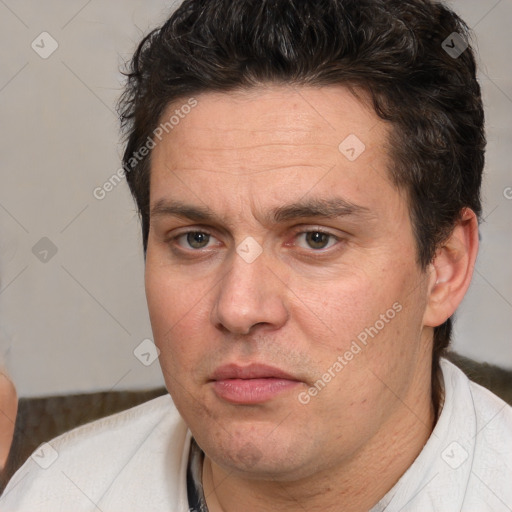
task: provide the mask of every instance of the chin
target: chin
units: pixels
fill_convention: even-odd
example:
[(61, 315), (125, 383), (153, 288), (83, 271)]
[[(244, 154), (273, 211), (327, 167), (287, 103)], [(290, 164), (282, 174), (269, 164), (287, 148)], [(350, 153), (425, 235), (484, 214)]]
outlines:
[(219, 425), (213, 430), (202, 429), (198, 432), (193, 432), (194, 437), (199, 445), (212, 461), (227, 472), (237, 474), (242, 477), (253, 479), (283, 481), (292, 480), (301, 477), (300, 473), (304, 473), (307, 447), (299, 440), (305, 437), (283, 429), (278, 434), (275, 423), (257, 426), (253, 425)]

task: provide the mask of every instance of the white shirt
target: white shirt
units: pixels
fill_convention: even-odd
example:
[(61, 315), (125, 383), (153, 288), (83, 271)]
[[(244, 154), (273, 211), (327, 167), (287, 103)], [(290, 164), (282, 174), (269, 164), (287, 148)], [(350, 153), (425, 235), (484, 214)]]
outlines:
[[(131, 409), (77, 428), (40, 447), (13, 477), (0, 499), (1, 512), (93, 512), (190, 512), (187, 497), (186, 477), (191, 435), (168, 394)], [(489, 391), (471, 381), (449, 361), (442, 360), (441, 365), (444, 379), (445, 399), (440, 417), (429, 439), (418, 457), (391, 490), (371, 512), (402, 512), (512, 512), (512, 408)]]

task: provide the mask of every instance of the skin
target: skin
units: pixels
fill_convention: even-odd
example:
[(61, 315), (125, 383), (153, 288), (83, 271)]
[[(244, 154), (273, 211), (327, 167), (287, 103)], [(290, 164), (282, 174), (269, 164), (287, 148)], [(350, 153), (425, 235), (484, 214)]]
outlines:
[[(264, 86), (247, 91), (198, 95), (198, 105), (153, 150), (151, 164), (151, 219), (146, 262), (146, 291), (152, 326), (167, 387), (205, 456), (203, 480), (209, 511), (237, 511), (242, 501), (246, 512), (284, 510), (360, 511), (370, 509), (390, 489), (416, 458), (432, 431), (434, 420), (430, 383), (433, 328), (452, 315), (468, 287), (477, 247), (476, 218), (468, 209), (428, 269), (419, 268), (406, 195), (389, 181), (387, 141), (391, 127), (377, 117), (359, 90), (358, 98), (341, 86), (320, 88)], [(299, 381), (289, 389), (260, 404), (232, 404), (217, 395), (211, 380), (214, 369), (231, 362), (243, 367), (256, 361), (282, 369)], [(298, 399), (344, 355), (359, 334), (376, 323), (397, 302), (402, 308), (306, 405)], [(276, 210), (297, 203), (312, 205), (334, 199), (352, 205), (336, 216), (304, 209), (275, 220)], [(351, 163), (339, 150), (340, 142), (353, 133), (366, 145), (361, 155)], [(256, 240), (263, 252), (250, 264), (235, 251), (249, 236)], [(178, 202), (213, 214), (206, 218), (190, 218), (170, 207)], [(209, 233), (203, 244), (191, 246), (187, 231)]]
[(17, 411), (17, 403), (18, 403), (16, 391), (14, 385), (5, 373), (0, 372), (0, 472), (4, 469), (9, 453), (13, 438), (14, 429)]

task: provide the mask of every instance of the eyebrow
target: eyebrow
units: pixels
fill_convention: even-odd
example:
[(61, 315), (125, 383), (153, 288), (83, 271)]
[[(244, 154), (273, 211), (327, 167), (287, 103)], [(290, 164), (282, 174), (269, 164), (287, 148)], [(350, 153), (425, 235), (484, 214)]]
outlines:
[[(288, 221), (304, 218), (327, 218), (332, 219), (342, 217), (360, 217), (368, 219), (374, 216), (369, 208), (356, 204), (339, 197), (329, 199), (315, 199), (301, 200), (297, 202), (272, 209), (266, 217), (275, 223), (282, 223)], [(199, 206), (191, 205), (178, 201), (169, 201), (162, 199), (157, 201), (150, 211), (150, 217), (165, 217), (170, 216), (184, 218), (195, 222), (206, 221), (213, 221), (221, 224), (221, 219), (211, 209), (206, 206)]]
[(275, 222), (281, 222), (303, 218), (317, 217), (333, 219), (335, 218), (352, 216), (371, 217), (371, 211), (366, 207), (358, 205), (339, 197), (330, 199), (311, 199), (279, 207), (271, 211)]
[(169, 202), (164, 199), (160, 199), (150, 210), (150, 217), (160, 217), (171, 216), (184, 218), (195, 221), (217, 220), (217, 216), (208, 208), (195, 206), (176, 201)]

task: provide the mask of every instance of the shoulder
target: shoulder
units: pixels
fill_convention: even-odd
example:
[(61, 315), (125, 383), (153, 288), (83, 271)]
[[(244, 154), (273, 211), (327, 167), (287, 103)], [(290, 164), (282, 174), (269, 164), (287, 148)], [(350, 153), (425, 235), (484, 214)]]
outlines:
[(465, 433), (457, 441), (455, 447), (460, 453), (455, 454), (460, 457), (461, 465), (456, 471), (463, 471), (466, 464), (468, 473), (466, 483), (467, 491), (466, 502), (479, 504), (479, 510), (502, 510), (505, 503), (512, 511), (512, 446), (512, 407), (489, 390), (472, 381), (458, 368), (447, 361), (443, 361), (442, 365), (445, 384), (451, 391), (453, 403), (452, 407), (459, 419), (452, 417), (453, 423), (450, 427), (452, 436), (456, 436), (457, 425), (461, 425), (460, 431)]
[[(91, 503), (98, 504), (112, 489), (114, 482), (121, 479), (136, 480), (144, 470), (165, 465), (171, 450), (175, 450), (174, 472), (179, 471), (182, 461), (183, 445), (187, 435), (187, 429), (168, 394), (133, 408), (87, 424), (62, 435), (39, 447), (12, 478), (0, 499), (0, 510), (43, 510), (62, 510), (72, 502), (74, 510), (89, 510)], [(76, 504), (81, 500), (84, 504), (83, 508)], [(173, 467), (173, 461), (169, 460), (169, 467)]]
[(488, 389), (470, 380), (462, 370), (446, 359), (441, 359), (441, 366), (445, 383), (453, 392), (455, 397), (463, 393), (471, 397), (471, 404), (476, 416), (477, 423), (488, 420), (490, 416), (496, 418), (498, 424), (502, 422), (510, 428), (512, 419), (512, 407), (499, 397)]
[[(146, 437), (148, 432), (164, 420), (179, 421), (179, 416), (169, 395), (165, 395), (132, 408), (92, 422), (76, 428), (56, 438), (42, 446), (47, 446), (58, 452), (59, 457), (63, 456), (71, 458), (79, 454), (85, 457), (97, 457), (91, 450), (111, 442), (108, 446), (110, 454), (118, 452), (123, 453), (127, 446), (132, 446), (137, 439)], [(36, 460), (41, 447), (35, 451), (31, 458)]]

